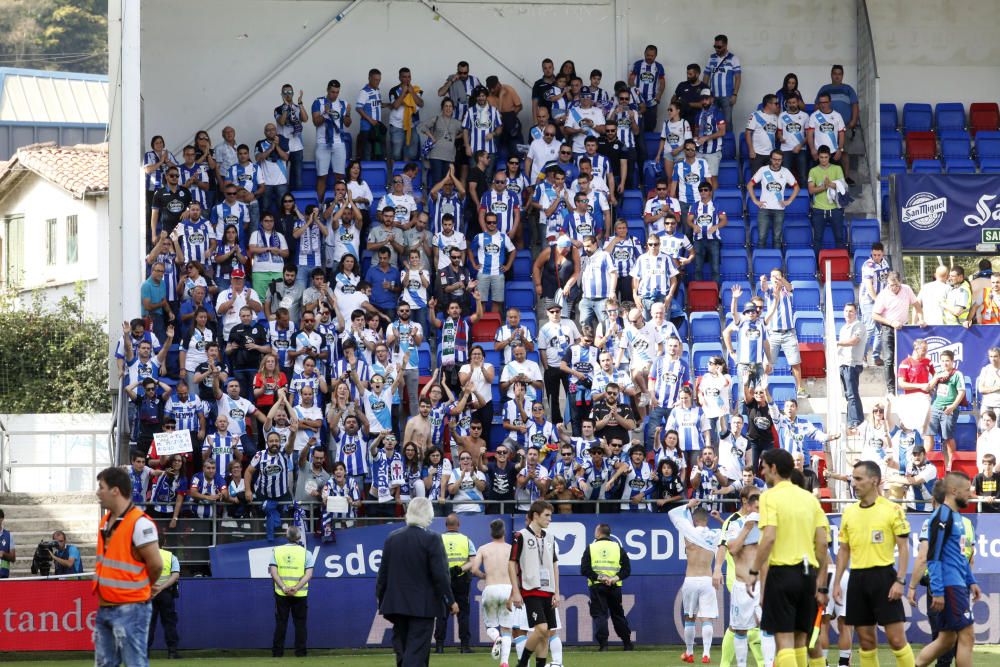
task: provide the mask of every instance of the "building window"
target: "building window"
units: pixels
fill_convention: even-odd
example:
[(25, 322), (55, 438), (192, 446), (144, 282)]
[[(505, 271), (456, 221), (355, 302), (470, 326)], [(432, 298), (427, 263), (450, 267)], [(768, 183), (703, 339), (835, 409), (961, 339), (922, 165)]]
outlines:
[(23, 216), (18, 215), (7, 217), (4, 221), (5, 251), (2, 262), (0, 280), (7, 287), (20, 285), (23, 278), (24, 252), (23, 243)]
[(57, 219), (48, 219), (46, 223), (47, 259), (47, 265), (52, 266), (56, 264), (57, 254)]
[(78, 260), (78, 218), (75, 214), (66, 217), (66, 264), (75, 264)]

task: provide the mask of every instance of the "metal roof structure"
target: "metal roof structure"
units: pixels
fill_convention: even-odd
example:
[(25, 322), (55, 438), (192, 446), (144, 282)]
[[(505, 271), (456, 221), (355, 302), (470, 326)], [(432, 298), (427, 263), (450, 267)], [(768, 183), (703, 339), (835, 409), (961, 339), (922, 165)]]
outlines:
[(8, 159), (22, 146), (51, 141), (59, 145), (71, 145), (85, 143), (99, 143), (105, 140), (109, 108), (107, 76), (77, 73), (11, 68), (0, 68), (0, 159)]

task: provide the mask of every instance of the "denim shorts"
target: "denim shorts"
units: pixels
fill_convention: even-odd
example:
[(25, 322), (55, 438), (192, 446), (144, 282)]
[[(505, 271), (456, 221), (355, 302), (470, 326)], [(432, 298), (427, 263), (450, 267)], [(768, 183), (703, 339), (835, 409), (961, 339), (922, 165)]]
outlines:
[(945, 440), (953, 438), (955, 433), (958, 415), (958, 409), (954, 410), (951, 415), (947, 415), (942, 408), (932, 407), (931, 412), (929, 426), (930, 433), (938, 436)]

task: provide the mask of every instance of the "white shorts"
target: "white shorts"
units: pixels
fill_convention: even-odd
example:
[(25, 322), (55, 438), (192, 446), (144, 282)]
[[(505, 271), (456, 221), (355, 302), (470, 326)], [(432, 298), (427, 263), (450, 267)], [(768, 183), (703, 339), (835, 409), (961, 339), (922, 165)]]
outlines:
[(734, 581), (731, 595), (730, 618), (730, 628), (735, 631), (750, 630), (758, 626), (761, 612), (759, 594), (760, 588), (758, 587), (752, 596), (743, 582)]
[(511, 590), (511, 584), (493, 584), (485, 587), (482, 593), (480, 607), (480, 613), (483, 624), (487, 627), (511, 627), (513, 614), (506, 606)]
[(346, 145), (340, 141), (330, 146), (317, 144), (315, 148), (315, 158), (317, 175), (325, 177), (332, 168), (333, 174), (345, 174), (346, 156)]
[[(531, 632), (531, 627), (528, 622), (526, 614), (526, 609), (523, 605), (520, 607), (514, 607), (513, 612), (509, 612), (511, 615), (510, 619), (511, 625), (502, 627), (509, 627), (522, 630), (526, 632)], [(549, 630), (562, 630), (560, 610), (557, 606), (554, 610), (556, 622), (555, 626)]]
[(703, 159), (707, 162), (709, 169), (709, 176), (718, 176), (719, 168), (722, 157), (722, 151), (718, 151), (713, 153), (698, 153), (697, 156)]
[(712, 578), (708, 576), (700, 576), (696, 577), (686, 577), (681, 589), (683, 611), (685, 616), (692, 617), (713, 619), (718, 617), (718, 603), (716, 590), (712, 584)]
[[(850, 570), (845, 570), (841, 578), (842, 598), (842, 603), (835, 603), (833, 596), (833, 585), (831, 580), (829, 599), (824, 614), (833, 618), (841, 617), (846, 615), (846, 604)], [(832, 572), (830, 578), (832, 579)]]

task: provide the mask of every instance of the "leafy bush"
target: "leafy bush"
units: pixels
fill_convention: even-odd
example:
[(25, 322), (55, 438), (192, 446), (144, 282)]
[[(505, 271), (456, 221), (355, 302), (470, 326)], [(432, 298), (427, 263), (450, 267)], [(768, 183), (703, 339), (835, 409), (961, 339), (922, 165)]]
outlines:
[(111, 400), (108, 391), (108, 337), (105, 323), (89, 317), (85, 314), (82, 286), (78, 285), (75, 298), (64, 298), (54, 307), (46, 305), (40, 292), (33, 294), (30, 308), (17, 308), (16, 293), (9, 291), (0, 297), (0, 413), (97, 413), (111, 411)]

